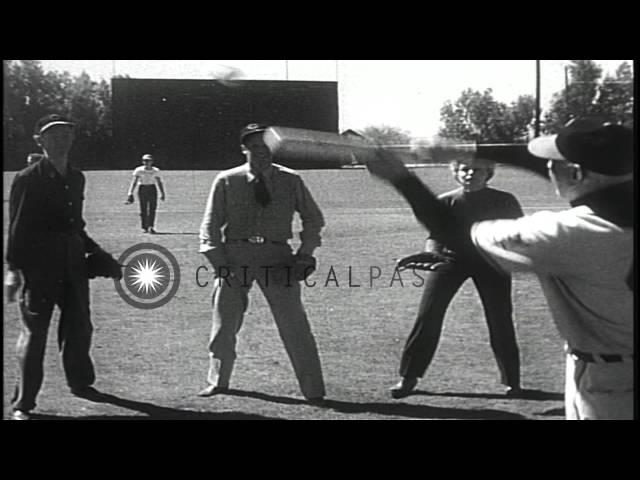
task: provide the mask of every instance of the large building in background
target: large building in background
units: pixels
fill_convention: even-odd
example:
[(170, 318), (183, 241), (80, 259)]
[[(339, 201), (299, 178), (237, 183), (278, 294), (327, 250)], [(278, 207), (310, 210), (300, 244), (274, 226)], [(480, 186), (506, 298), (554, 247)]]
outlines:
[[(262, 122), (274, 125), (338, 132), (338, 99), (337, 82), (237, 80), (226, 82), (214, 80), (181, 80), (113, 78), (112, 83), (113, 129), (114, 153), (110, 167), (116, 169), (129, 169), (138, 162), (142, 154), (151, 152), (162, 169), (226, 169), (240, 164), (245, 160), (239, 148), (239, 130), (249, 122)], [(324, 165), (296, 165), (289, 162), (288, 166), (295, 168), (322, 168)]]

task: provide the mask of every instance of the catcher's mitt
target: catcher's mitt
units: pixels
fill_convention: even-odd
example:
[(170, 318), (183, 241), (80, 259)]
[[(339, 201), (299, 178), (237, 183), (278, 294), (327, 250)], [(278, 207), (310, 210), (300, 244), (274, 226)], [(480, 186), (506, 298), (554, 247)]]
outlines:
[(317, 263), (316, 258), (310, 255), (298, 253), (294, 257), (293, 271), (292, 276), (297, 281), (301, 281), (305, 280), (315, 271), (317, 267)]
[(100, 249), (95, 252), (88, 255), (86, 260), (87, 262), (88, 277), (91, 279), (98, 277), (112, 278), (118, 280), (122, 278), (122, 272), (121, 265), (108, 253)]
[(128, 195), (126, 201), (124, 203), (127, 205), (134, 203), (134, 196), (132, 195)]
[(397, 261), (396, 267), (400, 270), (411, 269), (434, 271), (447, 271), (454, 267), (456, 262), (455, 257), (443, 253), (433, 252), (423, 252), (407, 256)]

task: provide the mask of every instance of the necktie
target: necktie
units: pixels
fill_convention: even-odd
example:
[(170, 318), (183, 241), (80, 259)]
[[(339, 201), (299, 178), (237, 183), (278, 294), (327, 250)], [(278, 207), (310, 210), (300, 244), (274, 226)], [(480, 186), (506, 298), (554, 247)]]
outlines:
[(271, 197), (266, 185), (265, 177), (261, 173), (256, 175), (256, 178), (254, 184), (254, 191), (256, 200), (262, 207), (266, 207), (271, 201)]

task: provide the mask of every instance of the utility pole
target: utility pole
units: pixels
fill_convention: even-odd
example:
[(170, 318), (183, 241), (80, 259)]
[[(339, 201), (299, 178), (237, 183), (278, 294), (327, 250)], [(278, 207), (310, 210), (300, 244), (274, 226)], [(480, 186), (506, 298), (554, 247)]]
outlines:
[(541, 111), (540, 106), (540, 60), (536, 60), (536, 84), (535, 113), (535, 122), (534, 137), (540, 137), (540, 115)]
[(344, 123), (342, 111), (343, 109), (343, 101), (344, 99), (342, 94), (341, 96), (341, 88), (339, 79), (340, 71), (339, 64), (339, 60), (335, 60), (335, 78), (337, 91), (338, 103), (338, 131), (342, 131)]

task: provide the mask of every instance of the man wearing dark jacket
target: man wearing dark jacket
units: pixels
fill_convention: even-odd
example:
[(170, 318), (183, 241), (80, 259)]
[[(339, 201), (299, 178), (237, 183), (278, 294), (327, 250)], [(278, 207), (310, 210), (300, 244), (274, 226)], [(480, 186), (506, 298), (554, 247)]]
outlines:
[[(87, 234), (82, 214), (85, 182), (83, 173), (69, 165), (68, 154), (74, 139), (74, 124), (62, 115), (51, 114), (42, 118), (36, 123), (34, 139), (44, 152), (42, 160), (17, 173), (11, 187), (9, 209), (10, 222), (6, 257), (8, 268), (5, 284), (8, 302), (15, 301), (19, 288), (23, 286), (19, 299), (19, 307), (23, 326), (17, 344), (20, 375), (13, 399), (13, 420), (28, 420), (30, 411), (37, 405), (35, 401), (43, 381), (43, 364), (48, 331), (54, 306), (58, 305), (61, 313), (58, 340), (66, 379), (72, 393), (83, 398), (98, 394), (91, 386), (95, 380), (94, 366), (89, 353), (92, 333), (89, 304), (89, 283), (86, 254), (99, 252), (108, 256)], [(113, 275), (119, 279), (118, 269)]]

